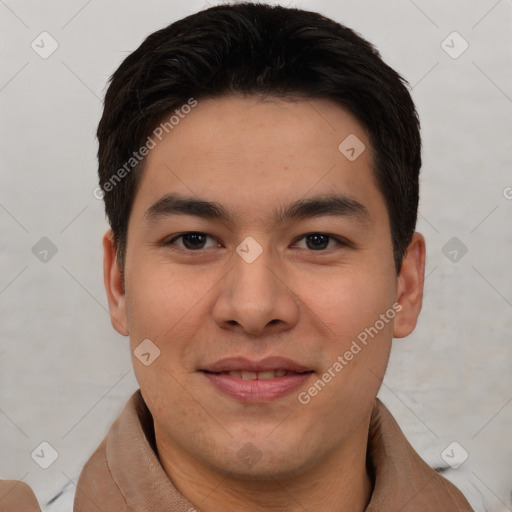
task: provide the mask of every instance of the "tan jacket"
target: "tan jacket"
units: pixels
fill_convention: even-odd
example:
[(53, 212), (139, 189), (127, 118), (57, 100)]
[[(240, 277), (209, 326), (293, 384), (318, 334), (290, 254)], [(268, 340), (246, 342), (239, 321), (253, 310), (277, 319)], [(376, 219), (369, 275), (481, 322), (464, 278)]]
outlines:
[[(196, 508), (178, 492), (166, 474), (156, 455), (152, 417), (138, 389), (132, 396), (102, 442), (82, 469), (78, 482), (73, 512), (196, 512)], [(457, 488), (427, 465), (414, 450), (385, 406), (377, 398), (372, 415), (369, 436), (369, 452), (375, 472), (375, 484), (372, 496), (366, 512), (471, 512), (472, 508)]]
[(40, 508), (33, 492), (27, 484), (23, 482), (15, 480), (2, 480), (0, 483), (0, 512), (40, 512)]

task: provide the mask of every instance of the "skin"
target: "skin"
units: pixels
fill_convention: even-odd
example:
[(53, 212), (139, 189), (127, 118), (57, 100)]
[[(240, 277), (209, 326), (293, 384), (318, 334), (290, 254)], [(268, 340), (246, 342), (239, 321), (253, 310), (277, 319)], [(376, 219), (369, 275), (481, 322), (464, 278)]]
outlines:
[[(415, 232), (398, 275), (394, 266), (389, 219), (384, 200), (374, 181), (370, 140), (358, 121), (346, 110), (328, 100), (287, 101), (251, 96), (229, 96), (201, 101), (148, 155), (129, 220), (123, 285), (110, 230), (103, 236), (105, 281), (113, 327), (130, 339), (135, 375), (155, 423), (156, 443), (161, 463), (178, 490), (203, 511), (364, 511), (371, 495), (372, 483), (366, 464), (367, 437), (373, 405), (387, 366), (393, 337), (405, 337), (414, 329), (422, 302), (425, 253), (424, 237)], [(285, 356), (315, 371), (298, 391), (266, 403), (243, 403), (218, 391), (198, 369), (229, 355), (258, 360), (271, 355)], [(272, 210), (296, 200), (334, 192), (357, 200), (369, 213), (364, 220), (354, 215), (328, 216), (276, 223)], [(168, 192), (219, 202), (233, 213), (232, 223), (184, 215), (168, 216), (150, 224), (145, 217), (146, 209)], [(396, 302), (402, 309), (306, 406), (297, 401), (297, 392), (307, 390), (349, 347), (361, 332), (374, 324)], [(349, 161), (337, 148), (349, 134), (355, 134), (367, 147), (355, 161)], [(147, 337), (160, 349), (160, 357), (145, 367), (132, 352)], [(247, 236), (254, 237), (263, 251), (250, 265), (234, 251)], [(303, 236), (310, 233), (326, 234), (348, 241), (345, 245), (330, 237), (327, 248), (314, 249)], [(165, 244), (185, 231), (209, 234), (204, 244), (187, 245), (184, 238)], [(249, 446), (254, 458), (251, 463), (238, 454)]]

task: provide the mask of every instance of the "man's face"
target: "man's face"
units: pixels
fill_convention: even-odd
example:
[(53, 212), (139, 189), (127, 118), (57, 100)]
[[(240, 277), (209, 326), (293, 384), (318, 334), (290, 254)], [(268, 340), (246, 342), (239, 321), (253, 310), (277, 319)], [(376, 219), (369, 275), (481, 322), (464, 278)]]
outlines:
[[(144, 398), (153, 416), (158, 449), (227, 474), (264, 478), (266, 474), (290, 476), (314, 467), (357, 441), (365, 445), (370, 414), (388, 361), (401, 282), (395, 271), (389, 221), (385, 203), (373, 177), (371, 143), (358, 121), (344, 109), (325, 99), (295, 102), (232, 96), (201, 101), (149, 154), (135, 197), (129, 222), (125, 264), (125, 287), (110, 308), (119, 331), (130, 336), (134, 369)], [(171, 201), (160, 201), (167, 195), (218, 203), (229, 216), (217, 219), (208, 208), (195, 208), (199, 215), (174, 209)], [(338, 196), (337, 208), (318, 208), (282, 215), (294, 202)], [(146, 366), (133, 353), (145, 339), (160, 349), (160, 355)], [(366, 147), (358, 157), (359, 145), (354, 148), (354, 134)], [(349, 148), (339, 146), (350, 135)], [(319, 383), (326, 371), (332, 376)]]

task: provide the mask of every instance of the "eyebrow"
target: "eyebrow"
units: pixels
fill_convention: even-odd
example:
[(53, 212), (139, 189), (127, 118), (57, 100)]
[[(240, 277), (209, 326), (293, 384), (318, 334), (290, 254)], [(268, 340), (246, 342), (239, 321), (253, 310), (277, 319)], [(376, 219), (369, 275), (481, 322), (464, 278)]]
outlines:
[[(370, 219), (370, 215), (368, 209), (358, 201), (348, 196), (336, 194), (326, 194), (304, 199), (300, 199), (292, 203), (277, 208), (273, 211), (276, 224), (292, 220), (303, 220), (326, 216), (351, 217), (363, 223), (367, 223)], [(232, 223), (235, 216), (231, 212), (218, 202), (204, 200), (200, 198), (183, 196), (175, 193), (164, 195), (149, 207), (143, 216), (147, 223), (155, 223), (163, 218), (174, 215), (189, 215), (207, 219), (218, 220), (228, 223)]]

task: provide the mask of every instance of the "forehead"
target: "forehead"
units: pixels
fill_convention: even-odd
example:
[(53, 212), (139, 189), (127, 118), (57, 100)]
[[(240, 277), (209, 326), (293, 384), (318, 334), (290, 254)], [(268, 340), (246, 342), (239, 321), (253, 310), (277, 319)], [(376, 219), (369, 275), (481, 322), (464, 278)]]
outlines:
[(147, 208), (164, 195), (173, 192), (189, 197), (198, 197), (224, 204), (232, 213), (242, 209), (255, 220), (275, 213), (277, 205), (285, 205), (300, 198), (329, 194), (342, 194), (352, 200), (383, 206), (383, 198), (375, 186), (372, 150), (369, 139), (362, 126), (350, 112), (331, 101), (320, 99), (293, 101), (274, 98), (263, 99), (253, 96), (227, 96), (200, 100), (186, 115), (182, 115), (148, 154), (134, 203), (134, 213), (142, 214), (140, 202)]
[(347, 138), (358, 146), (358, 150), (362, 149), (363, 140), (367, 158), (371, 152), (367, 134), (356, 118), (346, 109), (330, 100), (324, 99), (283, 99), (272, 97), (262, 98), (255, 96), (234, 95), (199, 100), (196, 107), (187, 114), (173, 117), (173, 126), (167, 126), (166, 130), (168, 137), (164, 134), (164, 144), (159, 143), (156, 151), (152, 151), (147, 159), (149, 164), (167, 149), (175, 151), (175, 159), (189, 150), (201, 147), (202, 152), (186, 155), (190, 157), (213, 156), (220, 151), (224, 151), (223, 158), (228, 152), (234, 158), (248, 165), (247, 154), (243, 154), (241, 150), (251, 151), (251, 159), (268, 160), (268, 153), (285, 155), (291, 151), (300, 156), (309, 156), (317, 158), (320, 151), (325, 152), (332, 157), (340, 156), (339, 144)]

